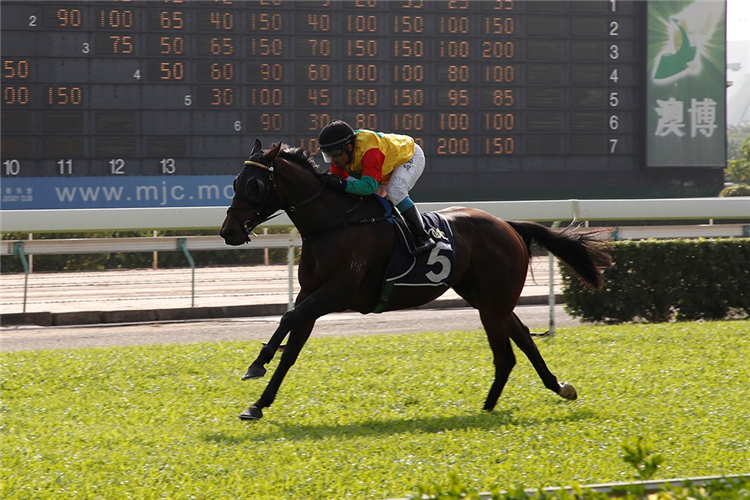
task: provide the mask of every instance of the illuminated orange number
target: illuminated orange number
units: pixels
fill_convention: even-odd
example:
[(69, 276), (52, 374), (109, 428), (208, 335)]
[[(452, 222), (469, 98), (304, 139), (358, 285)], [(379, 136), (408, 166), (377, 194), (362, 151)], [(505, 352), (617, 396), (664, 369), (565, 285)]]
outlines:
[(396, 113), (394, 116), (394, 127), (396, 130), (409, 131), (420, 131), (424, 129), (424, 115), (421, 113)]
[(110, 36), (110, 40), (112, 40), (113, 54), (132, 54), (134, 51), (133, 37), (129, 36)]
[(181, 37), (160, 37), (160, 53), (163, 55), (180, 55), (184, 53), (184, 39)]
[(281, 39), (272, 39), (264, 38), (256, 39), (254, 37), (251, 41), (251, 55), (268, 56), (282, 56), (283, 42)]
[(458, 9), (462, 10), (470, 8), (469, 7), (469, 0), (451, 0), (449, 1), (448, 2), (448, 8), (451, 9)]
[(261, 129), (265, 131), (275, 131), (282, 130), (283, 126), (283, 118), (281, 114), (277, 113), (263, 113), (260, 117), (261, 125)]
[(160, 79), (163, 80), (183, 80), (184, 76), (184, 64), (180, 62), (174, 63), (166, 62), (162, 62), (160, 65), (161, 74)]
[(331, 23), (329, 14), (308, 14), (307, 19), (307, 24), (311, 27), (313, 31), (319, 31), (326, 32), (330, 31)]
[(5, 60), (3, 63), (3, 79), (26, 79), (29, 75), (29, 62), (25, 60)]
[(482, 43), (482, 58), (513, 58), (515, 55), (515, 44), (511, 41), (501, 42), (503, 41), (496, 41), (492, 42), (486, 41)]
[(308, 116), (309, 122), (308, 130), (313, 131), (318, 131), (331, 121), (331, 116), (327, 113), (317, 114), (319, 113), (310, 113)]
[(355, 117), (355, 128), (360, 129), (367, 129), (374, 130), (378, 129), (378, 124), (377, 115), (373, 113), (366, 114), (364, 113), (358, 113)]
[(469, 154), (469, 138), (459, 138), (451, 137), (449, 138), (438, 138), (437, 153), (441, 155)]
[(422, 82), (424, 79), (424, 67), (421, 65), (396, 65), (394, 68), (394, 81), (413, 82)]
[(160, 14), (160, 24), (161, 28), (166, 29), (181, 29), (184, 27), (184, 23), (181, 11), (168, 12), (162, 11)]
[(229, 55), (233, 54), (234, 50), (233, 39), (231, 38), (211, 38), (210, 45), (210, 50), (213, 55)]
[(484, 80), (487, 82), (499, 83), (497, 82), (513, 82), (515, 79), (515, 67), (510, 65), (505, 66), (485, 66), (485, 75)]
[(59, 26), (64, 27), (80, 27), (82, 24), (82, 14), (80, 9), (64, 9), (62, 8), (57, 10), (57, 15), (59, 22)]
[(448, 69), (448, 80), (452, 82), (460, 81), (463, 82), (468, 82), (470, 79), (470, 73), (469, 66), (462, 65), (462, 66), (451, 65)]
[(276, 13), (272, 14), (264, 13), (257, 13), (253, 12), (250, 16), (250, 30), (269, 31), (278, 31), (282, 30), (283, 24), (283, 19), (281, 14)]
[(226, 12), (210, 12), (210, 22), (214, 25), (215, 29), (220, 30), (232, 30), (234, 26), (234, 17), (232, 13)]
[(422, 106), (424, 103), (424, 93), (422, 89), (394, 89), (394, 105), (399, 106)]
[(421, 16), (399, 16), (397, 15), (393, 17), (394, 22), (393, 31), (397, 33), (423, 33), (424, 29), (424, 18)]
[(347, 89), (347, 105), (366, 106), (377, 106), (378, 100), (378, 90), (373, 88), (367, 89)]
[(448, 17), (440, 17), (439, 24), (440, 33), (461, 34), (466, 34), (470, 33), (470, 25), (468, 17), (459, 17), (452, 16)]
[(308, 64), (308, 80), (313, 81), (329, 81), (331, 77), (331, 70), (329, 64)]
[(367, 33), (377, 33), (377, 17), (374, 15), (348, 15), (346, 24), (348, 32)]
[(515, 6), (515, 1), (513, 0), (495, 0), (495, 4), (494, 9), (497, 10), (514, 10)]
[(103, 9), (99, 11), (99, 27), (108, 28), (133, 28), (134, 24), (134, 16), (132, 11), (128, 10), (122, 11), (113, 9), (109, 10)]
[(282, 64), (278, 63), (272, 64), (261, 64), (260, 69), (261, 74), (264, 80), (278, 81), (282, 80), (283, 76), (283, 68)]
[(330, 105), (330, 94), (328, 89), (322, 89), (312, 88), (307, 91), (308, 99), (311, 104), (315, 106), (326, 106)]
[(27, 105), (30, 100), (30, 92), (28, 87), (22, 86), (18, 87), (12, 86), (3, 86), (3, 104), (10, 105)]
[(515, 154), (515, 140), (511, 137), (507, 137), (505, 138), (489, 138), (485, 139), (485, 154)]
[(347, 56), (360, 57), (376, 57), (378, 52), (377, 40), (367, 39), (369, 40), (358, 39), (356, 40), (347, 40)]
[(449, 130), (453, 131), (460, 130), (468, 130), (470, 127), (470, 119), (468, 114), (462, 113), (459, 114), (455, 113), (441, 113), (439, 117), (439, 126), (440, 130)]
[(511, 113), (485, 113), (485, 130), (515, 130), (515, 115)]
[(49, 86), (47, 90), (47, 99), (46, 104), (51, 105), (81, 105), (83, 101), (82, 91), (81, 87), (53, 86)]
[(250, 95), (251, 105), (272, 106), (279, 106), (283, 105), (283, 93), (282, 89), (274, 88), (273, 89), (267, 88), (252, 88)]
[(224, 89), (218, 88), (212, 88), (212, 100), (210, 104), (213, 106), (233, 106), (234, 102), (234, 93), (233, 89), (228, 88)]
[(468, 106), (470, 101), (469, 91), (465, 89), (449, 89), (447, 94), (451, 106)]
[(456, 58), (468, 58), (470, 55), (470, 49), (469, 42), (464, 40), (460, 41), (450, 40), (452, 41), (441, 41), (439, 48), (439, 57)]
[(420, 40), (396, 40), (394, 43), (394, 57), (413, 58), (421, 58), (424, 54), (424, 42)]
[(503, 18), (497, 17), (485, 18), (485, 34), (494, 34), (499, 35), (504, 34), (509, 35), (515, 33), (515, 20), (510, 17)]
[(213, 80), (217, 80), (230, 81), (234, 79), (234, 63), (212, 63), (210, 69), (210, 78)]
[(507, 90), (493, 90), (493, 104), (496, 106), (513, 106), (515, 102), (513, 89), (509, 89)]
[(378, 67), (374, 64), (347, 64), (347, 81), (364, 82), (377, 82), (378, 78)]

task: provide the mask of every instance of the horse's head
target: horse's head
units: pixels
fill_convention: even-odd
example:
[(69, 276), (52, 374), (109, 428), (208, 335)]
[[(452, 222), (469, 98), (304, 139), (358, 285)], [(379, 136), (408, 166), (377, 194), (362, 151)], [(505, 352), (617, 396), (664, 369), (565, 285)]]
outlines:
[(234, 196), (220, 231), (220, 234), (228, 245), (241, 245), (249, 241), (254, 228), (265, 221), (282, 208), (282, 204), (278, 197), (276, 182), (274, 175), (274, 163), (282, 147), (280, 142), (268, 151), (263, 151), (260, 141), (256, 139), (251, 155), (234, 181)]

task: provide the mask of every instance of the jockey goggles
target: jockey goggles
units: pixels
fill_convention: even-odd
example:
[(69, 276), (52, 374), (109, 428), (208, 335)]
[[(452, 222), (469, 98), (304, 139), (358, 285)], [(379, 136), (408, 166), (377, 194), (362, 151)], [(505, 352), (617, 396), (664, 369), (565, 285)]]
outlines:
[(321, 149), (321, 151), (323, 158), (326, 163), (331, 163), (333, 158), (340, 156), (344, 151), (344, 145), (342, 145), (329, 148)]

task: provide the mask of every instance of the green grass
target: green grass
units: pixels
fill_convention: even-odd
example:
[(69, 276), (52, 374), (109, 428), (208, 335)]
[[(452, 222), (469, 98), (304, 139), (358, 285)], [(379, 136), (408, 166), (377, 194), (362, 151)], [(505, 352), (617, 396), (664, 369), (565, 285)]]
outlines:
[(655, 478), (750, 473), (750, 321), (583, 327), (560, 329), (556, 338), (536, 341), (552, 371), (578, 388), (579, 400), (568, 403), (544, 388), (526, 358), (515, 348), (518, 362), (494, 413), (480, 411), (492, 378), (491, 354), (482, 331), (312, 339), (261, 422), (239, 422), (237, 414), (258, 397), (268, 379), (241, 383), (240, 377), (259, 349), (259, 342), (220, 343), (3, 353), (1, 374), (2, 497), (6, 499), (65, 498), (196, 499), (245, 498), (259, 499), (388, 498), (408, 496), (418, 484), (450, 483), (449, 475), (455, 471), (467, 486), (483, 491), (497, 485), (508, 490), (518, 484), (532, 487), (634, 480), (634, 470), (621, 459), (621, 445), (639, 436), (666, 459)]

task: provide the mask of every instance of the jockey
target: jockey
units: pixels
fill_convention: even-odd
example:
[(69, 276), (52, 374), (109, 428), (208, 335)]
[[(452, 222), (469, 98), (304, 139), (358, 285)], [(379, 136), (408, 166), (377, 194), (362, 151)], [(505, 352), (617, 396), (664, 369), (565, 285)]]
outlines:
[(409, 228), (415, 241), (415, 255), (423, 254), (436, 246), (436, 242), (426, 231), (417, 208), (409, 196), (409, 192), (424, 171), (425, 157), (421, 147), (414, 142), (413, 138), (405, 135), (389, 134), (361, 129), (355, 131), (352, 127), (342, 120), (333, 120), (320, 131), (318, 142), (325, 162), (330, 164), (330, 174), (321, 177), (324, 184), (348, 193), (359, 195), (377, 194), (386, 198), (398, 209)]

